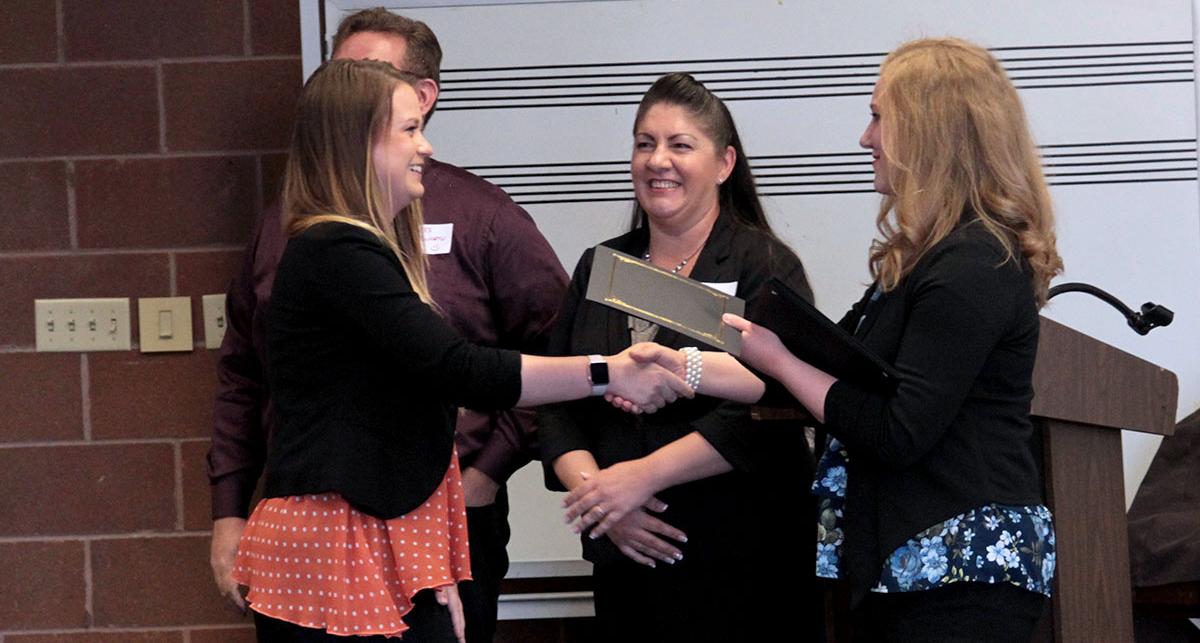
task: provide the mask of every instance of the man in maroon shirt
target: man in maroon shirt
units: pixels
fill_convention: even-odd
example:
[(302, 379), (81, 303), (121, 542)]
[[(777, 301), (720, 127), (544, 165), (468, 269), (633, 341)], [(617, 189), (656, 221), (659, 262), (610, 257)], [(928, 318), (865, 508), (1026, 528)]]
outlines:
[[(425, 248), (430, 260), (429, 276), (432, 295), (456, 330), (475, 343), (539, 353), (569, 281), (560, 263), (530, 217), (499, 188), (460, 168), (430, 159), (424, 170)], [(269, 393), (265, 387), (265, 313), (277, 265), (286, 243), (277, 205), (262, 213), (240, 271), (230, 286), (227, 301), (228, 325), (220, 352), (218, 392), (214, 412), (214, 432), (208, 460), (214, 519), (211, 561), (217, 586), (230, 602), (244, 611), (246, 605), (231, 574), (238, 542), (248, 516), (252, 496), (264, 466), (270, 429)], [(462, 410), (456, 428), (456, 443), (463, 472), (474, 581), (459, 587), (466, 616), (468, 642), (493, 640), (500, 582), (507, 570), (508, 512), (504, 481), (533, 457), (531, 413), (521, 411), (485, 414)], [(334, 39), (334, 58), (377, 59), (425, 78), (417, 91), (428, 122), (437, 101), (441, 48), (426, 24), (373, 8), (345, 17)]]

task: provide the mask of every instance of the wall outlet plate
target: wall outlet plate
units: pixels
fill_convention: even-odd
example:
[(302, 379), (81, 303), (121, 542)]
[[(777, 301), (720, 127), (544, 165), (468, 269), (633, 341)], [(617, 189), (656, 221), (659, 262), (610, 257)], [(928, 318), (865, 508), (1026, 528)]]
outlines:
[(36, 350), (40, 352), (112, 351), (131, 350), (130, 302), (128, 298), (101, 298), (97, 299), (35, 299)]
[(205, 337), (205, 348), (210, 349), (218, 349), (221, 345), (227, 324), (226, 313), (226, 294), (208, 294), (202, 296), (202, 303)]
[(192, 316), (190, 297), (163, 297), (159, 298), (138, 298), (139, 340), (141, 352), (189, 352), (193, 350)]

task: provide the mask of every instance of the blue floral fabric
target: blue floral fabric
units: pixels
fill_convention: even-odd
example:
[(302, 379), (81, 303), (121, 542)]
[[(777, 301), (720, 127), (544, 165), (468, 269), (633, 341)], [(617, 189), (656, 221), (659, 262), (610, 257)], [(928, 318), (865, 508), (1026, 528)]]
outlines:
[[(1007, 583), (1049, 596), (1056, 565), (1055, 536), (1051, 512), (1044, 505), (1016, 506), (989, 504), (966, 512), (925, 529), (893, 552), (884, 565), (875, 592), (902, 592), (926, 590), (955, 582)], [(819, 463), (813, 491), (819, 500), (816, 576), (835, 579), (840, 578), (840, 557), (843, 540), (842, 521), (847, 481), (846, 464), (849, 458), (845, 448), (836, 438), (831, 440)]]
[(840, 578), (840, 560), (843, 541), (843, 508), (845, 501), (847, 477), (846, 467), (847, 455), (844, 446), (834, 437), (819, 462), (812, 490), (817, 499), (818, 508), (816, 576), (833, 579)]

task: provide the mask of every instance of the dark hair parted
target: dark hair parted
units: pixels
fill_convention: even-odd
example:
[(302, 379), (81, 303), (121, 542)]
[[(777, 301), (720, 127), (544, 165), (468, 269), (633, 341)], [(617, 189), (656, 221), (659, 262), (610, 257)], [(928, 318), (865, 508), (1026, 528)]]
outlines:
[[(721, 211), (729, 213), (739, 223), (762, 231), (776, 237), (768, 222), (757, 193), (756, 184), (731, 113), (723, 102), (689, 73), (670, 73), (657, 79), (644, 95), (639, 105), (633, 129), (635, 135), (647, 112), (656, 104), (678, 105), (697, 121), (697, 125), (710, 139), (718, 153), (723, 153), (727, 147), (733, 147), (736, 157), (732, 172), (719, 188), (718, 199)], [(645, 224), (646, 214), (640, 203), (635, 202), (630, 226), (635, 229)]]
[(332, 51), (336, 52), (345, 40), (352, 35), (361, 32), (375, 32), (395, 35), (404, 39), (406, 43), (406, 52), (403, 70), (425, 78), (440, 82), (440, 67), (443, 56), (439, 41), (434, 33), (424, 22), (412, 19), (393, 13), (382, 7), (362, 10), (348, 16), (341, 21), (332, 43)]

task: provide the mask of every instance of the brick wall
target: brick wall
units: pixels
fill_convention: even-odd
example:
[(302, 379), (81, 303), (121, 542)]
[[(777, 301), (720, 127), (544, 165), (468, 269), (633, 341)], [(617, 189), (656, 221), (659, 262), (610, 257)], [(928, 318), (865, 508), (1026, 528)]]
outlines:
[[(0, 8), (0, 324), (0, 639), (3, 643), (76, 642), (198, 643), (253, 640), (249, 622), (225, 607), (212, 584), (208, 564), (209, 499), (203, 465), (210, 425), (216, 351), (203, 350), (199, 295), (224, 291), (244, 245), (255, 212), (275, 192), (293, 107), (301, 82), (297, 0), (4, 0)], [(144, 355), (138, 352), (75, 354), (34, 353), (34, 298), (192, 296), (198, 349), (188, 354)]]

